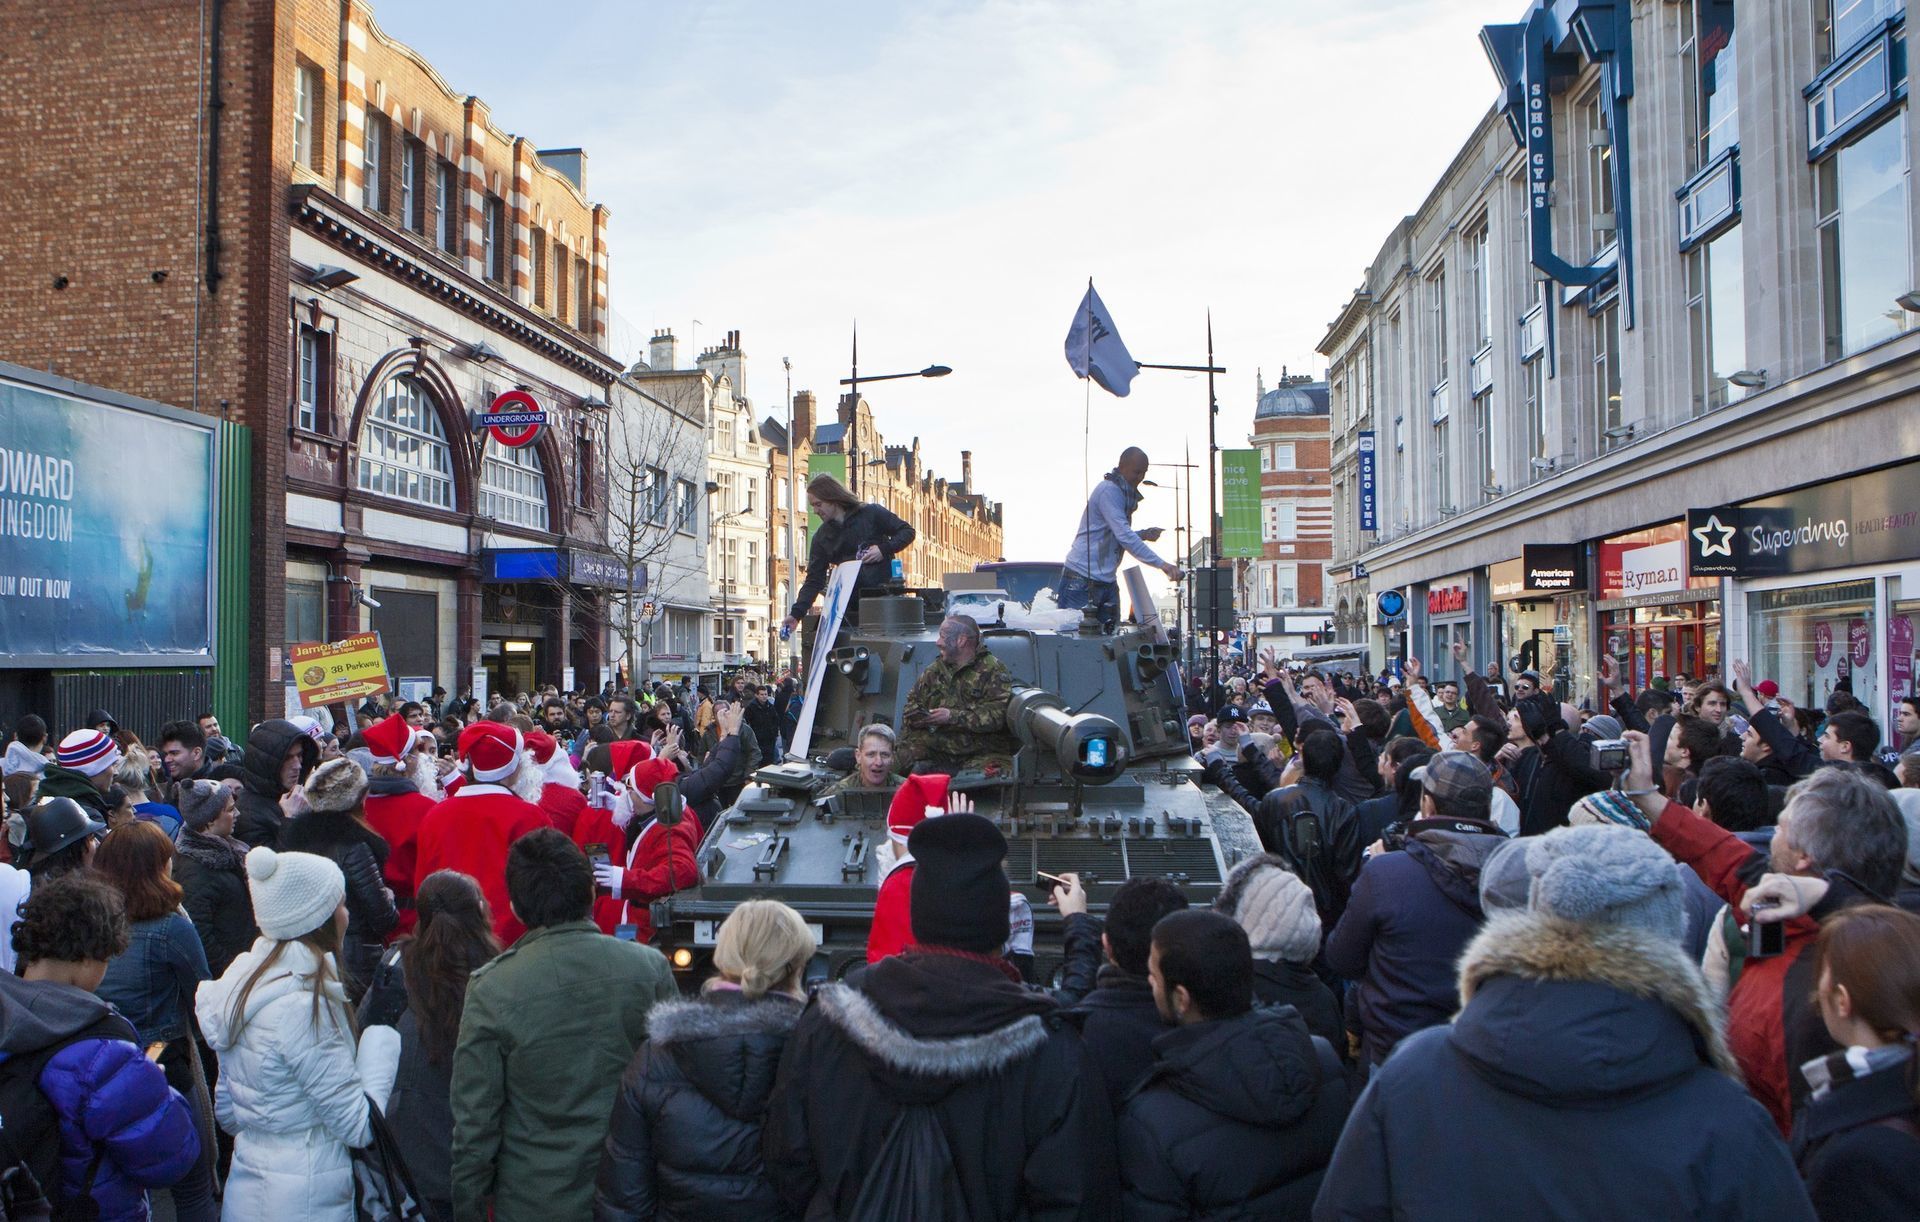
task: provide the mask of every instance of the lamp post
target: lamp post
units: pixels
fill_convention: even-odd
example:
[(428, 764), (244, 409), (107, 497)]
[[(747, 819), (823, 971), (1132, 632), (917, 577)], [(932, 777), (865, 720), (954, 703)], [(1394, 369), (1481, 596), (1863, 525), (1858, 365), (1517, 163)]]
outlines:
[[(930, 378), (944, 377), (952, 372), (951, 368), (943, 365), (931, 365), (919, 371), (881, 375), (861, 375), (858, 370), (857, 325), (853, 333), (850, 377), (838, 380), (840, 385), (848, 387), (852, 405), (857, 408), (859, 397), (859, 386), (864, 383), (917, 377)], [(849, 458), (849, 472), (856, 485), (852, 490), (856, 496), (861, 495), (859, 484), (863, 479), (863, 473), (859, 472), (858, 451), (851, 441), (846, 444), (846, 451)]]
[[(731, 601), (731, 567), (724, 549), (719, 551), (721, 564), (722, 605), (720, 612), (725, 630), (723, 640), (737, 644), (731, 625), (732, 608)], [(719, 528), (728, 521), (744, 515), (745, 510), (730, 510), (717, 515), (712, 512), (712, 499), (722, 488), (718, 482), (709, 480), (704, 487), (709, 499), (709, 540), (710, 552), (717, 550)], [(726, 666), (725, 657), (736, 650), (722, 650), (723, 657), (722, 666)]]
[[(782, 361), (785, 376), (787, 407), (787, 478), (786, 533), (786, 570), (789, 590), (793, 585), (792, 578), (796, 570), (797, 559), (796, 544), (796, 516), (797, 512), (796, 467), (797, 440), (795, 436), (795, 421), (790, 359), (783, 356)], [(786, 606), (774, 607), (775, 613), (784, 614)], [(770, 643), (769, 657), (776, 651)], [(776, 619), (770, 615), (770, 627)]]

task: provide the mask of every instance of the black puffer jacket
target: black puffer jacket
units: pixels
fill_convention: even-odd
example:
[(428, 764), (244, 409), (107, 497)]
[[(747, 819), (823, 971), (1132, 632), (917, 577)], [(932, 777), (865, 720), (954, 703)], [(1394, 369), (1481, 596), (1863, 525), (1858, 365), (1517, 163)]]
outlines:
[(289, 821), (278, 805), (284, 793), (279, 780), (280, 767), (289, 749), (300, 743), (303, 759), (300, 776), (303, 782), (318, 762), (318, 744), (290, 722), (280, 718), (263, 721), (249, 734), (240, 764), (244, 776), (236, 800), (235, 837), (252, 847), (279, 847), (280, 836)]
[(783, 1051), (803, 1009), (799, 1000), (774, 994), (751, 1002), (736, 990), (714, 990), (698, 999), (661, 1003), (648, 1016), (649, 1035), (624, 1074), (599, 1168), (594, 1201), (595, 1220), (756, 1220), (789, 1218), (765, 1173), (760, 1147), (762, 1124)]
[(1310, 1033), (1327, 1040), (1344, 1061), (1347, 1056), (1346, 1033), (1338, 1001), (1325, 982), (1308, 965), (1255, 958), (1253, 990), (1256, 1003), (1266, 1007), (1292, 1006), (1299, 1012)]
[(1108, 1096), (1117, 1109), (1129, 1091), (1145, 1077), (1154, 1064), (1153, 1041), (1169, 1030), (1156, 1005), (1148, 979), (1132, 975), (1110, 962), (1099, 969), (1096, 987), (1070, 1011), (1080, 1021), (1082, 1037), (1106, 1084)]
[(1261, 1007), (1238, 1017), (1174, 1028), (1154, 1040), (1155, 1067), (1124, 1107), (1118, 1126), (1119, 1157), (1125, 1188), (1124, 1213), (1129, 1222), (1158, 1219), (1282, 1219), (1307, 1217), (1351, 1104), (1343, 1070), (1331, 1045), (1310, 1035), (1296, 1010)]
[(250, 947), (258, 935), (245, 869), (246, 845), (239, 841), (182, 828), (174, 862), (174, 878), (183, 890), (182, 906), (201, 938), (213, 979), (220, 978), (236, 956)]
[(317, 854), (333, 860), (345, 877), (349, 921), (341, 958), (350, 1000), (356, 1005), (372, 980), (379, 962), (384, 939), (397, 923), (399, 913), (382, 876), (389, 847), (380, 836), (347, 813), (306, 811), (289, 823), (280, 835), (280, 849)]

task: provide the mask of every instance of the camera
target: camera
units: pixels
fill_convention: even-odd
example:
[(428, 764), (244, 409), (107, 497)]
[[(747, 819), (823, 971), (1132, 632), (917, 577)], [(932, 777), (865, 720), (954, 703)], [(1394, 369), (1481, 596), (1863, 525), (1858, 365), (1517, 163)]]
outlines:
[(1747, 926), (1747, 949), (1746, 956), (1748, 960), (1776, 957), (1785, 952), (1785, 923), (1776, 921), (1764, 922), (1759, 919), (1759, 914), (1774, 905), (1755, 904)]
[(1595, 770), (1623, 774), (1630, 766), (1629, 744), (1623, 739), (1593, 740), (1589, 745), (1589, 765)]

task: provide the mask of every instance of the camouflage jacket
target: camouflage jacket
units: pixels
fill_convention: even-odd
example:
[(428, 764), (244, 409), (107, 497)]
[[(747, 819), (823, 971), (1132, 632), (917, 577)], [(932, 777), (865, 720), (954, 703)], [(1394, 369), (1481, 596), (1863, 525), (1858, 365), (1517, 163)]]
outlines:
[[(865, 785), (857, 769), (827, 786), (817, 796), (822, 799), (839, 794), (847, 789), (865, 789), (870, 787)], [(904, 776), (890, 773), (880, 788), (897, 789), (905, 780)]]
[(936, 708), (949, 708), (953, 718), (948, 724), (909, 732), (910, 737), (926, 744), (929, 749), (945, 757), (1013, 756), (1018, 746), (1006, 725), (1007, 706), (1011, 697), (1013, 678), (1003, 663), (984, 650), (966, 667), (955, 668), (942, 657), (922, 672), (908, 696), (904, 711), (907, 724)]

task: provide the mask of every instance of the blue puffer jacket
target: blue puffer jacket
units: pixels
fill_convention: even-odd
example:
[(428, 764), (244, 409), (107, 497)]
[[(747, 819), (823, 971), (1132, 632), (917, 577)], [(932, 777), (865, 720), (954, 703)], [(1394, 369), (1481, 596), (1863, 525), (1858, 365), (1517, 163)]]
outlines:
[[(59, 1120), (62, 1184), (70, 1191), (78, 1191), (98, 1155), (92, 1190), (102, 1222), (144, 1222), (149, 1217), (146, 1190), (176, 1183), (196, 1164), (200, 1146), (188, 1103), (166, 1084), (164, 1073), (130, 1040), (89, 1038), (76, 1041), (50, 1058), (38, 1082)], [(113, 1013), (109, 1004), (76, 987), (0, 975), (0, 1056), (27, 1056), (88, 1029)]]

